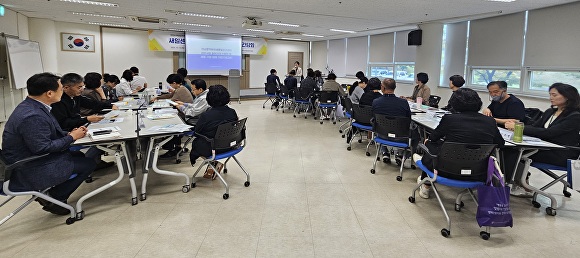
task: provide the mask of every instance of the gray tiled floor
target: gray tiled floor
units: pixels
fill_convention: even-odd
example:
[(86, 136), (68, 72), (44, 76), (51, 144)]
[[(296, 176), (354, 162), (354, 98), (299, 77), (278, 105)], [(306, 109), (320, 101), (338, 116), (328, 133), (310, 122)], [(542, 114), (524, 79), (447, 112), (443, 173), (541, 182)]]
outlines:
[[(222, 200), (223, 188), (219, 182), (200, 178), (196, 188), (185, 194), (181, 192), (182, 179), (151, 174), (148, 187), (148, 200), (131, 207), (128, 180), (85, 202), (86, 218), (71, 225), (64, 225), (65, 218), (45, 213), (35, 202), (0, 228), (0, 253), (2, 257), (296, 257), (472, 257), (509, 256), (534, 257), (559, 255), (576, 256), (580, 250), (580, 211), (580, 193), (574, 192), (572, 198), (566, 198), (555, 189), (560, 206), (556, 217), (545, 215), (544, 209), (534, 209), (527, 199), (512, 199), (515, 227), (493, 229), (490, 241), (480, 240), (473, 201), (465, 200), (466, 206), (460, 213), (453, 211), (454, 189), (440, 187), (452, 220), (452, 236), (446, 240), (439, 233), (446, 223), (435, 199), (419, 199), (412, 205), (407, 199), (420, 171), (406, 169), (402, 183), (395, 180), (398, 170), (392, 165), (378, 164), (375, 176), (369, 173), (373, 158), (365, 156), (363, 144), (353, 143), (353, 150), (349, 152), (335, 125), (302, 118), (293, 118), (291, 113), (262, 109), (262, 101), (253, 100), (232, 104), (241, 117), (248, 117), (248, 148), (239, 155), (240, 160), (252, 175), (252, 185), (247, 188), (243, 186), (245, 179), (238, 167), (230, 166), (226, 179), (231, 185), (229, 200)], [(69, 201), (75, 202), (80, 195), (113, 179), (116, 175), (112, 169), (106, 173), (98, 172), (96, 181), (82, 186)], [(159, 167), (193, 175), (193, 169), (186, 156), (180, 165), (163, 160)], [(19, 199), (0, 209), (0, 215), (4, 216), (24, 199)], [(536, 171), (531, 182), (540, 183), (547, 179)], [(547, 203), (547, 199), (540, 199), (544, 208)]]

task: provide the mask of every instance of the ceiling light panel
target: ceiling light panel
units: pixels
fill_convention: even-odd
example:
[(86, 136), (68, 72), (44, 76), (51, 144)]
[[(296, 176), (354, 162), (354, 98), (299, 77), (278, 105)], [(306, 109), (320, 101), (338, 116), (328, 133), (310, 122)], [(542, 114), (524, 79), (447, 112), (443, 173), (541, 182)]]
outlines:
[(186, 12), (177, 11), (176, 14), (188, 16), (199, 17), (205, 18), (222, 19), (226, 19), (229, 17), (215, 15), (203, 14), (194, 13)]
[(300, 27), (300, 25), (292, 24), (283, 23), (279, 22), (268, 22), (268, 24), (281, 26), (294, 27)]
[(205, 27), (211, 27), (211, 25), (203, 24), (190, 23), (182, 22), (173, 22), (174, 25), (184, 25), (188, 26)]
[(193, 30), (181, 29), (171, 28), (167, 28), (169, 29), (165, 29), (171, 31), (186, 32), (197, 33), (202, 31), (197, 30)]
[(301, 41), (301, 39), (293, 38), (280, 38), (284, 40)]
[(325, 36), (320, 35), (308, 34), (301, 34), (302, 36), (313, 37), (321, 38)]
[(72, 14), (77, 15), (89, 16), (96, 17), (110, 18), (121, 19), (125, 19), (127, 18), (123, 16), (105, 15), (106, 14), (91, 13), (73, 12), (72, 13)]
[(82, 4), (95, 5), (99, 6), (112, 7), (119, 7), (119, 5), (115, 3), (111, 3), (94, 1), (76, 0), (60, 0), (61, 2), (65, 2)]
[(330, 31), (338, 32), (351, 33), (357, 33), (354, 31), (345, 30), (339, 29), (330, 29)]
[(105, 23), (97, 22), (89, 22), (89, 24), (96, 25), (104, 26), (119, 27), (129, 27), (128, 25), (120, 24)]
[(252, 29), (246, 29), (246, 30), (254, 32), (259, 32), (270, 33), (274, 33), (274, 31), (268, 30)]

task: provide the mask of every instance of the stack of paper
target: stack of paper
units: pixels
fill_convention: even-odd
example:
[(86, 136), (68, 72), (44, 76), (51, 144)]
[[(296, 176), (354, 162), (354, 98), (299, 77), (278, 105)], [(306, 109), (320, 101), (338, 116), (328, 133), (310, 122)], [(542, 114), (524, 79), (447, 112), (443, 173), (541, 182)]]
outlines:
[(157, 114), (153, 115), (147, 115), (147, 118), (151, 120), (168, 119), (175, 117), (175, 115), (173, 114)]

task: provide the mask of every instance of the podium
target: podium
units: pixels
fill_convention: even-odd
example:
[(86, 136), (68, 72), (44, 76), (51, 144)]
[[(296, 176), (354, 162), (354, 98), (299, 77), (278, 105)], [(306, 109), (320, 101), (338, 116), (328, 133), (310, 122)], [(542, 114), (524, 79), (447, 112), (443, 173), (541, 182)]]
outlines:
[(231, 69), (229, 70), (228, 79), (228, 90), (232, 99), (237, 99), (239, 104), (241, 103), (240, 92), (240, 70), (236, 69)]

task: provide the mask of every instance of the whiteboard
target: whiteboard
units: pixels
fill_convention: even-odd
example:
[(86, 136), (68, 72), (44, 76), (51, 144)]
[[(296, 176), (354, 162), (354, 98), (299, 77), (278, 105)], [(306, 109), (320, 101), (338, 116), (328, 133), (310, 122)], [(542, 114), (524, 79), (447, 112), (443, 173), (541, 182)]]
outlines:
[(9, 55), (10, 66), (12, 73), (13, 84), (17, 89), (26, 88), (26, 82), (32, 75), (44, 72), (41, 57), (39, 42), (10, 38), (6, 38), (8, 57)]

